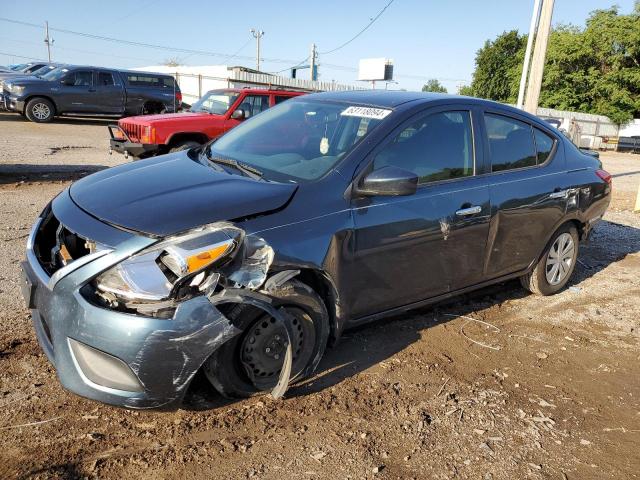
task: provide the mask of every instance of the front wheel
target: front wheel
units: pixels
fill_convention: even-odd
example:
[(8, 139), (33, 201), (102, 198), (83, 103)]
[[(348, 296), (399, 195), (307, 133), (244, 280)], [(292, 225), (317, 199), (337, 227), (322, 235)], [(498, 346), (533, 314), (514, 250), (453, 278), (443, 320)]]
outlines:
[(577, 259), (579, 246), (579, 238), (576, 228), (570, 224), (559, 229), (554, 235), (548, 244), (541, 258), (531, 273), (520, 278), (522, 285), (531, 292), (541, 295), (552, 295), (563, 289), (568, 282), (574, 270)]
[(45, 98), (36, 97), (30, 100), (25, 107), (25, 115), (30, 121), (38, 123), (46, 123), (52, 121), (55, 113), (55, 108), (52, 102)]
[[(287, 346), (286, 338), (287, 334), (286, 328), (264, 311), (251, 305), (237, 304), (224, 314), (243, 332), (224, 344), (204, 363), (203, 368), (206, 377), (219, 393), (228, 398), (243, 398), (251, 396), (259, 392), (272, 390), (278, 381)], [(291, 338), (292, 358), (291, 381), (299, 380), (311, 374), (317, 366), (325, 350), (329, 334), (329, 319), (325, 305), (317, 293), (305, 284), (293, 279), (269, 292), (275, 308), (285, 308), (288, 315), (289, 329), (293, 334)]]

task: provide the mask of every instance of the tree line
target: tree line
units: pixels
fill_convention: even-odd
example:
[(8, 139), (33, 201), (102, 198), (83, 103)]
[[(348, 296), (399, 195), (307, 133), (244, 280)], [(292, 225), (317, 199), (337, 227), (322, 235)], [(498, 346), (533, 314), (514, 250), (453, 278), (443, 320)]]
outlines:
[[(545, 107), (606, 115), (615, 123), (622, 124), (640, 116), (640, 0), (636, 0), (633, 12), (627, 15), (621, 14), (617, 6), (592, 12), (583, 28), (570, 25), (561, 25), (554, 28), (549, 40), (539, 105)], [(516, 102), (527, 40), (527, 35), (514, 30), (503, 33), (493, 40), (488, 40), (476, 54), (475, 69), (471, 85), (462, 87), (458, 93), (512, 104)], [(434, 87), (440, 87), (432, 82), (423, 87), (423, 91), (433, 91)]]

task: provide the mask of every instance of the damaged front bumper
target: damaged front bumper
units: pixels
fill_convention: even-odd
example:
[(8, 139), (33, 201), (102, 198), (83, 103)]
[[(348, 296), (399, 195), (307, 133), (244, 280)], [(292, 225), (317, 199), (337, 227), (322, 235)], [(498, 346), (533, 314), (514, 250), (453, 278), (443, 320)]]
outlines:
[(33, 242), (42, 218), (36, 223), (28, 240), (26, 261), (22, 263), (22, 291), (32, 315), (33, 324), (39, 343), (56, 370), (59, 380), (65, 388), (79, 395), (109, 404), (131, 408), (170, 408), (181, 401), (191, 380), (203, 363), (217, 348), (240, 332), (205, 295), (181, 302), (170, 319), (153, 318), (116, 311), (92, 304), (83, 295), (80, 290), (101, 271), (119, 262), (153, 240), (118, 232), (105, 232), (111, 228), (76, 208), (72, 220), (68, 218), (73, 207), (63, 200), (53, 204), (53, 211), (62, 223), (66, 220), (83, 229), (94, 229), (121, 241), (115, 249), (80, 258), (52, 275), (48, 275), (38, 260)]

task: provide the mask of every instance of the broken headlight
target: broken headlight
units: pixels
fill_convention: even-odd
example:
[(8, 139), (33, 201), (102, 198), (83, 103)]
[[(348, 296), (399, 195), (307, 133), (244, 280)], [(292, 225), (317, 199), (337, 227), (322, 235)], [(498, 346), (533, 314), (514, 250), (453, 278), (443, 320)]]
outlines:
[(93, 282), (96, 295), (110, 307), (132, 309), (141, 313), (153, 315), (160, 310), (172, 309), (176, 301), (188, 297), (190, 293), (205, 285), (214, 283), (217, 279), (215, 270), (233, 259), (244, 237), (244, 231), (229, 224), (214, 224), (190, 232), (186, 234), (168, 238), (132, 256), (99, 275)]

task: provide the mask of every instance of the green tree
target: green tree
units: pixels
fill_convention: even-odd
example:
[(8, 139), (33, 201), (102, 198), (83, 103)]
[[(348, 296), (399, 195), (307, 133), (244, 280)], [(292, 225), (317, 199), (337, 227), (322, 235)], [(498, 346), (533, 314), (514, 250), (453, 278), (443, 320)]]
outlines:
[(460, 95), (467, 96), (474, 96), (474, 94), (473, 89), (471, 85), (461, 85), (458, 90), (458, 94)]
[(471, 87), (472, 94), (477, 97), (490, 99), (502, 102), (515, 103), (517, 96), (517, 91), (524, 55), (524, 49), (526, 45), (526, 36), (520, 36), (516, 29), (502, 34), (492, 41), (486, 41), (483, 47), (476, 54), (476, 66)]
[(422, 90), (424, 92), (447, 93), (448, 93), (447, 89), (436, 79), (429, 79), (425, 85), (423, 85)]
[[(591, 12), (584, 28), (568, 25), (557, 26), (550, 35), (539, 105), (545, 107), (607, 115), (613, 121), (620, 124), (640, 115), (640, 1), (636, 1), (633, 13), (626, 15), (620, 14), (617, 7)], [(464, 90), (467, 94), (508, 103), (515, 103), (517, 96), (527, 36), (519, 36), (517, 30), (500, 34), (495, 40), (487, 42), (476, 54), (476, 66), (470, 91)]]

